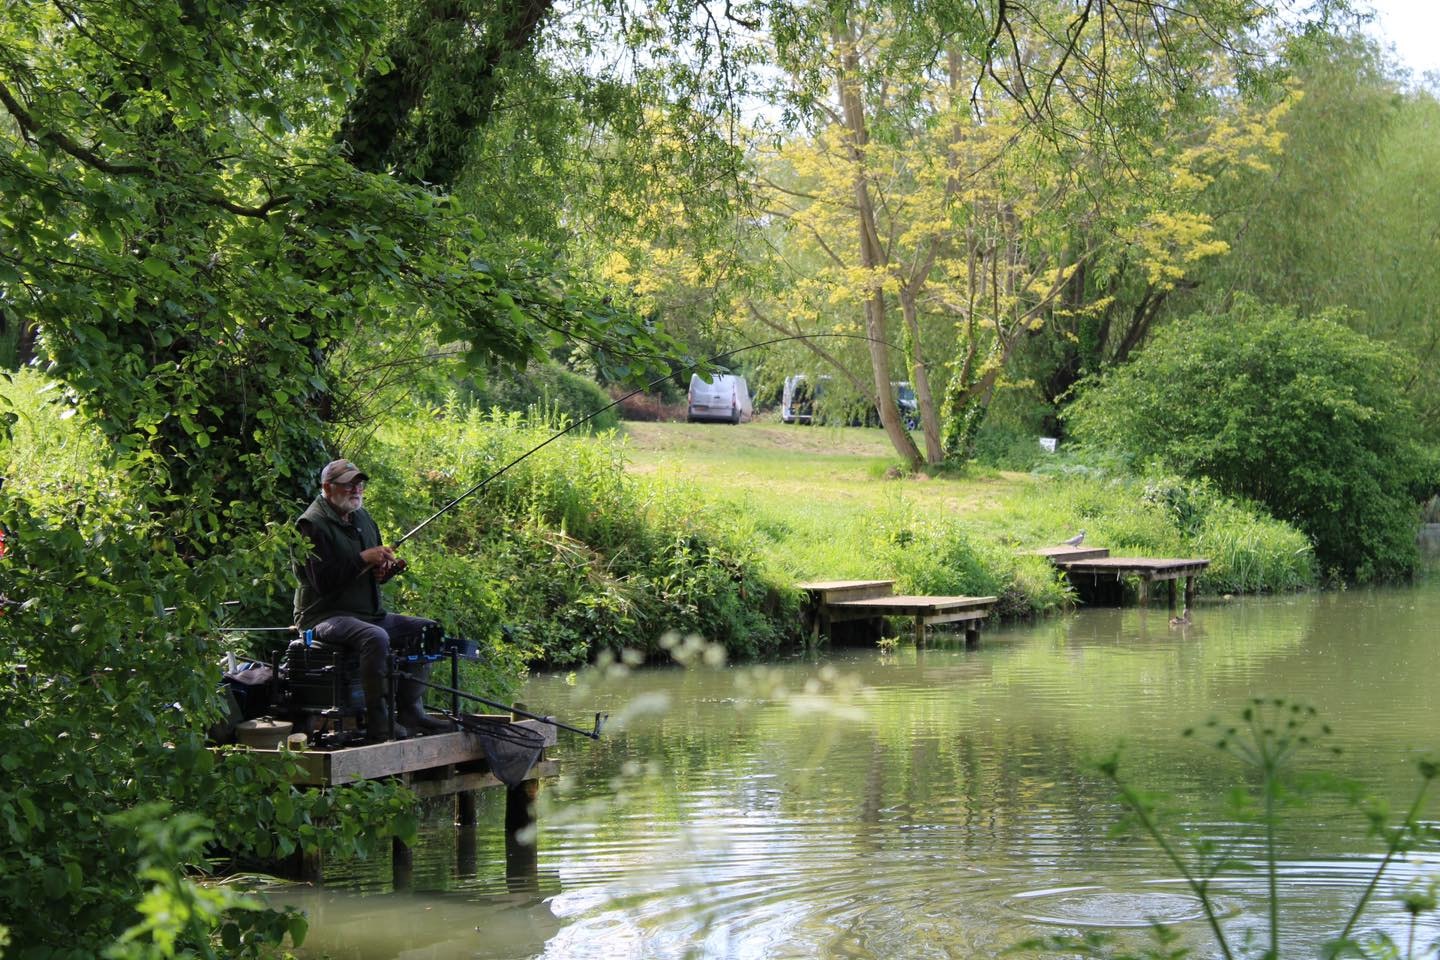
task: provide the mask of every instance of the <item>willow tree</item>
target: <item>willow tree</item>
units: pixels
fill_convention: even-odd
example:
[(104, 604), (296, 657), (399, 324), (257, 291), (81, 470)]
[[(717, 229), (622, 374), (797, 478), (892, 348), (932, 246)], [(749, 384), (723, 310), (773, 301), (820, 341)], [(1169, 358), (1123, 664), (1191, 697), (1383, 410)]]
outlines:
[(1347, 322), (1359, 332), (1395, 345), (1417, 361), (1408, 394), (1430, 437), (1440, 435), (1440, 319), (1440, 276), (1431, 268), (1437, 244), (1435, 225), (1440, 218), (1440, 104), (1431, 90), (1407, 88), (1373, 41), (1359, 33), (1305, 37), (1286, 50), (1303, 97), (1281, 122), (1286, 151), (1276, 162), (1219, 185), (1206, 207), (1216, 213), (1219, 234), (1230, 241), (1235, 254), (1209, 264), (1197, 277), (1201, 285), (1186, 297), (1186, 303), (1223, 312), (1236, 293), (1248, 293), (1267, 302), (1293, 304), (1307, 315), (1345, 306)]

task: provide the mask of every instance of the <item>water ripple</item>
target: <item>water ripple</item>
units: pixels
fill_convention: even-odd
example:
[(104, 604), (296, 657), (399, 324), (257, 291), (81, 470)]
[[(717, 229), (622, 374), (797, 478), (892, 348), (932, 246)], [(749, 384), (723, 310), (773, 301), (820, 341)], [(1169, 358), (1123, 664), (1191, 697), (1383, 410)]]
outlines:
[[(1099, 928), (1147, 927), (1157, 923), (1174, 924), (1201, 919), (1206, 915), (1202, 901), (1194, 894), (1157, 891), (1115, 891), (1099, 885), (1031, 891), (1014, 896), (1008, 905), (1027, 919), (1042, 923)], [(1217, 905), (1220, 915), (1233, 915), (1239, 910), (1221, 900)]]

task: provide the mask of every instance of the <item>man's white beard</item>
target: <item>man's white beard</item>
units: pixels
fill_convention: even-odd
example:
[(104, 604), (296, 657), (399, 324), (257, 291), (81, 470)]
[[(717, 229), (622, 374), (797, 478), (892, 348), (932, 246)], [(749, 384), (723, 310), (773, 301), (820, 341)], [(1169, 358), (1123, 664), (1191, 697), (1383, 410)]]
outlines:
[(342, 515), (347, 517), (362, 507), (363, 501), (363, 494), (343, 494), (337, 497), (327, 497), (332, 506)]

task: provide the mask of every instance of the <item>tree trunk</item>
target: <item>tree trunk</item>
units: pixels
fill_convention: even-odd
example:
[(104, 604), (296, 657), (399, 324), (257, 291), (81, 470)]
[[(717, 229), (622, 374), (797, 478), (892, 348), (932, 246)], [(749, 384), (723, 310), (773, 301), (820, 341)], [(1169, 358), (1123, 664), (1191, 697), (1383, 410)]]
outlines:
[[(873, 273), (885, 268), (886, 259), (876, 228), (874, 206), (866, 173), (865, 147), (869, 139), (859, 86), (859, 60), (852, 27), (842, 18), (837, 18), (834, 27), (834, 38), (839, 56), (837, 85), (849, 138), (850, 158), (854, 166), (854, 189), (862, 265)], [(890, 362), (887, 337), (887, 309), (883, 291), (877, 284), (865, 304), (865, 321), (875, 389), (876, 406), (883, 426), (894, 448), (913, 470), (925, 461), (902, 421), (890, 381)]]
[(17, 369), (26, 365), (34, 358), (34, 349), (37, 330), (35, 324), (24, 321), (17, 313), (12, 314), (0, 307), (0, 368)]
[(902, 288), (900, 296), (903, 316), (912, 344), (912, 355), (914, 359), (910, 372), (918, 405), (928, 464), (938, 464), (943, 462), (945, 454), (941, 441), (940, 428), (927, 369), (922, 357), (917, 307), (913, 289), (908, 286)]
[[(370, 69), (349, 105), (336, 139), (348, 146), (350, 162), (359, 169), (377, 173), (393, 168), (402, 179), (447, 187), (453, 184), (463, 170), (474, 133), (488, 124), (502, 84), (498, 71), (508, 59), (527, 53), (535, 45), (543, 18), (552, 8), (554, 0), (503, 0), (487, 8), (460, 0), (424, 0), (410, 12), (404, 27), (386, 48), (387, 72)], [(437, 74), (445, 77), (449, 88), (441, 92), (430, 89)]]

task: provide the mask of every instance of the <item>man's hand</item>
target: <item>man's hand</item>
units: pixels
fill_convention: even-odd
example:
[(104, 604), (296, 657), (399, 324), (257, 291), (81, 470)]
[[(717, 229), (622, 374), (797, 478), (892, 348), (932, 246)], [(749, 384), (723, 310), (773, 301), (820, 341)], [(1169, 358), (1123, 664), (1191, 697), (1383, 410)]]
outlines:
[(393, 559), (382, 564), (376, 571), (375, 575), (378, 583), (383, 584), (405, 570), (407, 563), (403, 558), (395, 557)]
[(397, 556), (390, 546), (380, 545), (360, 552), (360, 557), (366, 564), (368, 568), (373, 568), (377, 583), (383, 584), (406, 568), (406, 562)]
[(392, 548), (382, 544), (362, 551), (359, 555), (367, 567), (381, 567), (395, 560), (396, 556)]

